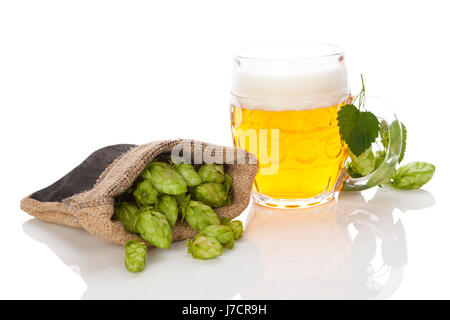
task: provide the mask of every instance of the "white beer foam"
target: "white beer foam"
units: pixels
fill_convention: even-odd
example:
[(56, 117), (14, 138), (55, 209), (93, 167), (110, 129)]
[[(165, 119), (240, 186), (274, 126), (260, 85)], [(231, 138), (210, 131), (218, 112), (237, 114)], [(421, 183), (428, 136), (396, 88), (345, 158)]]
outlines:
[(318, 68), (317, 65), (313, 65), (294, 66), (288, 70), (271, 66), (271, 68), (254, 66), (238, 68), (234, 74), (234, 78), (232, 92), (241, 102), (241, 107), (249, 109), (272, 111), (289, 111), (313, 109), (333, 106), (344, 102), (348, 95), (347, 82), (347, 78), (344, 64), (338, 64), (334, 63), (333, 65), (323, 65)]

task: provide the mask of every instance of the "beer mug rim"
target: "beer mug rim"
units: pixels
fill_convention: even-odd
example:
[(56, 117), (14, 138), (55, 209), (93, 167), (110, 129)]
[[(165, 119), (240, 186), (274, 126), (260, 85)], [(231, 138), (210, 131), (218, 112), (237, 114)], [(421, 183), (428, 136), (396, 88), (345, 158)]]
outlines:
[[(242, 102), (245, 98), (248, 109), (252, 107), (253, 103), (256, 107), (263, 105), (280, 111), (279, 106), (286, 110), (294, 110), (300, 106), (306, 106), (310, 109), (343, 103), (348, 97), (349, 92), (345, 68), (344, 53), (342, 49), (336, 46), (322, 43), (294, 43), (277, 43), (249, 46), (237, 51), (234, 57), (234, 69), (231, 94)], [(278, 83), (271, 87), (267, 85), (267, 78), (277, 79)], [(315, 85), (326, 75), (331, 81), (324, 81), (320, 86)]]
[[(276, 111), (286, 111), (293, 110), (297, 111), (302, 110), (311, 110), (319, 107), (314, 105), (318, 98), (327, 98), (333, 101), (340, 101), (339, 105), (347, 101), (351, 97), (351, 93), (350, 89), (345, 89), (343, 90), (326, 94), (321, 94), (308, 96), (304, 98), (298, 98), (294, 99), (290, 98), (285, 100), (278, 98), (273, 100), (265, 98), (260, 98), (248, 97), (234, 93), (232, 90), (230, 93), (232, 99), (237, 105), (246, 104), (248, 109), (252, 109), (252, 105), (258, 106), (263, 105), (269, 106), (274, 105), (281, 106)], [(295, 106), (308, 104), (310, 108), (296, 109), (295, 110)], [(284, 106), (287, 109), (283, 109)]]
[(344, 57), (344, 52), (342, 48), (331, 44), (310, 42), (292, 42), (290, 43), (274, 43), (260, 44), (244, 47), (235, 52), (234, 57), (238, 61), (244, 60), (251, 61), (264, 61), (285, 62), (309, 60), (333, 58), (341, 56)]

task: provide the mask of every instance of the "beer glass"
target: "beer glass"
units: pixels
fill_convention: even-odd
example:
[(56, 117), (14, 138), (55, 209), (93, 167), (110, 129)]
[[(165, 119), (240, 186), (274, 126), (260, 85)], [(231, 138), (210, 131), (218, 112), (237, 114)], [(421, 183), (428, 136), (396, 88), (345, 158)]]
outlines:
[(360, 190), (373, 186), (382, 181), (392, 172), (401, 149), (401, 131), (394, 113), (383, 103), (377, 101), (375, 114), (381, 114), (390, 126), (389, 131), (391, 138), (387, 156), (381, 166), (374, 172), (368, 176), (356, 179), (350, 178), (343, 169), (348, 155), (345, 144), (341, 138), (337, 120), (338, 110), (351, 99), (347, 81), (344, 53), (335, 46), (320, 44), (277, 44), (248, 47), (237, 52), (234, 59), (234, 67), (231, 97), (231, 122), (234, 145), (254, 154), (258, 158), (259, 170), (254, 183), (253, 198), (259, 203), (266, 206), (292, 208), (315, 206), (331, 200), (343, 185), (350, 190)]

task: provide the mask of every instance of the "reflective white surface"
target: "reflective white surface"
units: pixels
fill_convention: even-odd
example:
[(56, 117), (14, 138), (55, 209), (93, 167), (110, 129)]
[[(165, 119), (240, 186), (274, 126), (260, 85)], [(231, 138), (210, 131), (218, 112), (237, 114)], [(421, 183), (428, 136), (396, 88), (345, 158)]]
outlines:
[[(408, 1), (405, 15), (405, 1), (291, 1), (229, 0), (220, 6), (211, 1), (135, 1), (80, 0), (76, 1), (0, 1), (0, 104), (2, 115), (0, 134), (2, 144), (0, 194), (0, 298), (76, 299), (102, 297), (246, 298), (259, 297), (366, 297), (398, 299), (450, 298), (450, 212), (449, 208), (450, 154), (448, 143), (450, 114), (448, 91), (450, 68), (448, 32), (450, 25), (446, 1), (433, 1), (431, 5)], [(96, 149), (116, 143), (145, 143), (159, 139), (188, 138), (224, 145), (231, 145), (229, 99), (233, 52), (246, 45), (295, 41), (331, 42), (345, 49), (351, 92), (358, 92), (363, 72), (368, 95), (380, 96), (391, 105), (409, 130), (405, 162), (426, 161), (436, 165), (436, 176), (419, 192), (383, 192), (377, 188), (354, 194), (342, 194), (335, 208), (313, 217), (278, 213), (266, 214), (253, 209), (254, 217), (243, 240), (216, 261), (196, 261), (187, 256), (182, 243), (175, 244), (171, 251), (151, 250), (144, 274), (131, 275), (124, 269), (122, 248), (106, 244), (84, 232), (36, 221), (19, 209), (20, 200), (27, 195), (53, 183), (80, 163)], [(249, 209), (240, 218), (247, 221)], [(367, 211), (353, 214), (354, 208)], [(368, 217), (379, 216), (378, 223)]]
[(111, 298), (129, 299), (134, 298), (163, 299), (229, 299), (233, 298), (252, 299), (300, 299), (331, 298), (382, 299), (391, 297), (401, 284), (408, 259), (407, 233), (400, 218), (396, 217), (396, 208), (401, 212), (432, 207), (435, 201), (433, 195), (426, 191), (402, 192), (379, 189), (373, 194), (369, 194), (367, 201), (361, 193), (343, 193), (338, 200), (312, 209), (285, 210), (268, 208), (253, 204), (248, 208), (245, 238), (237, 242), (234, 249), (213, 260), (205, 261), (194, 260), (189, 256), (183, 242), (175, 243), (170, 250), (150, 248), (145, 271), (140, 274), (128, 273), (123, 264), (123, 249), (119, 246), (107, 244), (83, 231), (45, 223), (32, 219), (24, 223), (23, 228), (28, 236), (49, 246), (65, 264), (80, 275), (87, 285), (87, 289), (82, 295), (83, 299)]

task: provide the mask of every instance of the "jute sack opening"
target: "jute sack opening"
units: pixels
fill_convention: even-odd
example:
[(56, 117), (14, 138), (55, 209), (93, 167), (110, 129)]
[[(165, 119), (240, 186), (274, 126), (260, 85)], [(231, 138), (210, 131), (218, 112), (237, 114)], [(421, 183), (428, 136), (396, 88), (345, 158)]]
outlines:
[[(257, 161), (253, 155), (241, 149), (226, 147), (190, 140), (180, 140), (157, 141), (138, 146), (125, 144), (106, 147), (98, 150), (92, 154), (81, 164), (55, 183), (24, 198), (21, 202), (21, 209), (33, 216), (41, 220), (71, 227), (85, 229), (90, 233), (106, 241), (117, 244), (122, 244), (140, 236), (126, 232), (120, 222), (111, 220), (114, 212), (114, 198), (127, 190), (150, 162), (159, 155), (170, 153), (173, 148), (183, 146), (184, 152), (190, 153), (191, 159), (205, 163), (212, 156), (215, 163), (225, 164), (225, 170), (232, 176), (232, 205), (215, 209), (218, 217), (236, 218), (248, 205), (250, 198), (253, 181), (258, 170)], [(195, 236), (196, 231), (184, 222), (177, 222), (173, 229), (173, 241), (183, 240)]]

